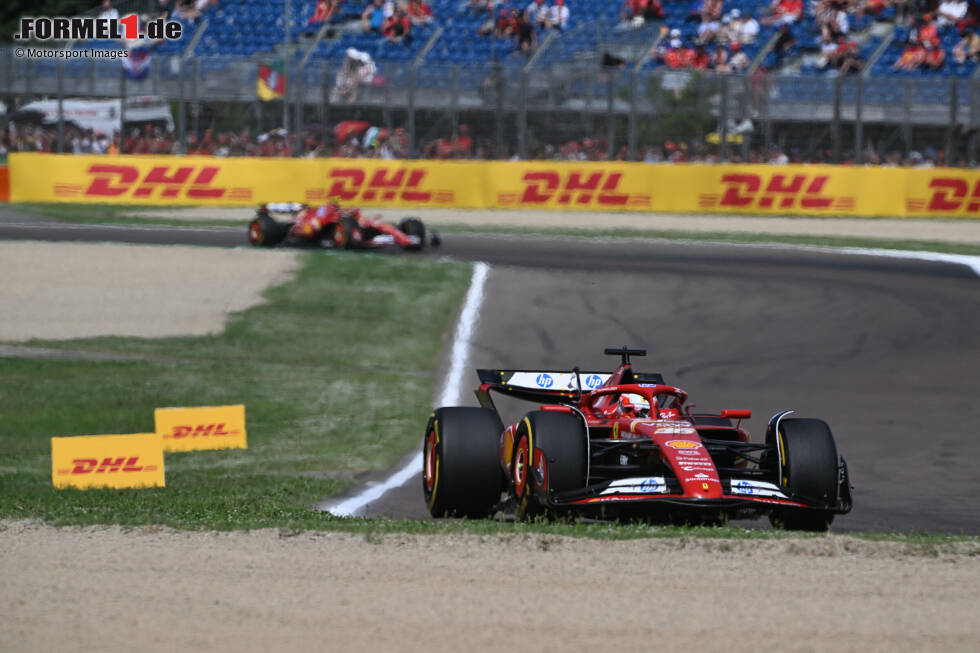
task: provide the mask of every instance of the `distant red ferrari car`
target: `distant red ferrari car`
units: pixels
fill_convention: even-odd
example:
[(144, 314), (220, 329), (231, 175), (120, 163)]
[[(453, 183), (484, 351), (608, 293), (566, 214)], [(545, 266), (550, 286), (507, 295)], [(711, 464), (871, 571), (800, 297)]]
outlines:
[[(740, 420), (751, 417), (749, 410), (723, 410), (716, 414), (694, 413), (684, 390), (665, 384), (661, 374), (633, 372), (629, 357), (645, 355), (645, 350), (607, 349), (606, 354), (622, 356), (622, 363), (612, 374), (580, 371), (478, 370), (481, 383), (476, 392), (482, 407), (442, 407), (429, 418), (423, 442), (423, 493), (432, 516), (484, 517), (511, 506), (518, 520), (541, 514), (581, 513), (599, 517), (640, 517), (677, 523), (718, 523), (727, 519), (768, 515), (774, 526), (795, 530), (826, 531), (835, 515), (849, 512), (852, 504), (847, 466), (825, 421), (788, 417), (793, 411), (780, 411), (769, 420), (764, 442), (752, 443)], [(541, 405), (505, 428), (491, 398), (490, 391)]]
[[(343, 208), (335, 203), (314, 207), (295, 204), (269, 204), (261, 206), (250, 223), (248, 232), (249, 240), (255, 246), (273, 247), (281, 244), (304, 245), (342, 249), (366, 249), (389, 245), (397, 245), (408, 250), (417, 250), (425, 248), (427, 236), (425, 226), (419, 218), (411, 217), (402, 218), (397, 226), (385, 223), (378, 219), (370, 219), (362, 217), (358, 208)], [(428, 236), (428, 244), (437, 248), (441, 242), (438, 234), (433, 231)]]

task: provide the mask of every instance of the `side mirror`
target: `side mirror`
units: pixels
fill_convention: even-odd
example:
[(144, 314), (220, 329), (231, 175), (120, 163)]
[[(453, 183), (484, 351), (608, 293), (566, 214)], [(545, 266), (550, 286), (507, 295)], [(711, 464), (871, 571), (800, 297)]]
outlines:
[(747, 419), (751, 417), (751, 410), (723, 409), (720, 414), (723, 418), (741, 419)]

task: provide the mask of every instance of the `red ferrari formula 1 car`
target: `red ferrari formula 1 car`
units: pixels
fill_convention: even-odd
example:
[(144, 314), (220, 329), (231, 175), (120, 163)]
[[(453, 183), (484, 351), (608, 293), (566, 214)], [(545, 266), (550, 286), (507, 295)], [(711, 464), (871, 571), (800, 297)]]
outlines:
[[(365, 249), (388, 245), (398, 245), (407, 250), (419, 250), (426, 246), (426, 228), (419, 218), (403, 217), (397, 226), (362, 217), (357, 208), (341, 208), (336, 202), (318, 207), (311, 207), (295, 204), (276, 205), (272, 204), (261, 206), (249, 226), (249, 241), (256, 246), (273, 247), (282, 244), (306, 245), (342, 249)], [(429, 244), (437, 248), (441, 242), (439, 236), (434, 231), (429, 234)]]
[[(518, 520), (542, 514), (583, 513), (593, 517), (642, 518), (673, 523), (720, 523), (727, 519), (768, 516), (774, 526), (795, 530), (826, 531), (835, 515), (851, 510), (851, 490), (846, 464), (825, 421), (788, 417), (793, 411), (779, 412), (769, 420), (764, 443), (752, 443), (740, 421), (751, 416), (749, 410), (723, 410), (717, 414), (693, 413), (684, 390), (665, 384), (661, 374), (634, 372), (629, 356), (644, 356), (645, 350), (605, 349), (606, 354), (621, 356), (622, 363), (614, 372), (477, 370), (481, 383), (476, 393), (482, 407), (441, 407), (430, 416), (424, 439), (423, 492), (432, 516), (486, 517), (511, 502)], [(490, 392), (543, 404), (504, 428)]]

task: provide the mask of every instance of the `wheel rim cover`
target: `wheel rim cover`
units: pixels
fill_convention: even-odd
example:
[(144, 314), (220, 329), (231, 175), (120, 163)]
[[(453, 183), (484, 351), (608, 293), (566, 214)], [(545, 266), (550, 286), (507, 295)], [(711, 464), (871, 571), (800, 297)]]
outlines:
[(426, 439), (426, 450), (424, 470), (424, 475), (426, 487), (429, 492), (433, 490), (435, 482), (435, 467), (436, 463), (435, 444), (435, 432), (431, 430)]

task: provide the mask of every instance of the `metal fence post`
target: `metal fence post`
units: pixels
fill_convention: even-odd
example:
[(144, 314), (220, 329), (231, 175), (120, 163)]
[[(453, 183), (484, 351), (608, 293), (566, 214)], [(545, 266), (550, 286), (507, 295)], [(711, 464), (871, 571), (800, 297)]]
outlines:
[(905, 152), (903, 153), (907, 156), (913, 148), (912, 135), (911, 113), (912, 79), (906, 79), (903, 88), (903, 113), (902, 136)]
[(301, 151), (304, 146), (302, 139), (303, 119), (303, 98), (305, 82), (301, 63), (296, 74), (295, 83), (294, 106), (294, 131), (296, 138), (296, 149), (293, 153), (293, 156), (301, 156)]
[(831, 125), (831, 135), (833, 154), (833, 162), (839, 164), (841, 161), (842, 152), (841, 129), (841, 103), (842, 87), (846, 77), (842, 75), (838, 75), (833, 81), (834, 86), (833, 99), (833, 115)]
[(607, 86), (607, 160), (612, 160), (614, 157), (615, 137), (614, 90), (614, 75), (611, 71), (608, 73)]
[(502, 68), (499, 61), (495, 61), (494, 67), (497, 92), (496, 110), (495, 119), (496, 159), (505, 159), (505, 152), (503, 138), (504, 131), (503, 126), (504, 100), (504, 84)]
[(200, 138), (200, 125), (199, 121), (200, 115), (200, 102), (198, 78), (199, 76), (199, 60), (194, 58), (192, 68), (192, 96), (193, 100), (192, 105), (193, 130), (195, 137)]
[(187, 153), (186, 144), (186, 120), (185, 69), (185, 61), (183, 57), (178, 58), (178, 91), (179, 95), (178, 108), (178, 138), (177, 142), (179, 155)]
[(637, 131), (638, 123), (637, 108), (638, 96), (638, 85), (639, 67), (634, 65), (630, 78), (630, 107), (628, 137), (628, 145), (629, 161), (637, 161), (638, 137)]
[(63, 58), (57, 59), (57, 91), (58, 113), (57, 142), (57, 150), (60, 154), (64, 152), (64, 108), (63, 103), (64, 99), (63, 76)]
[(125, 70), (120, 66), (120, 113), (119, 117), (120, 123), (120, 134), (124, 133), (125, 129), (126, 117), (127, 83)]
[(328, 142), (330, 134), (329, 125), (331, 118), (331, 92), (329, 64), (322, 62), (323, 73), (322, 74), (321, 117), (321, 137), (324, 144)]
[(969, 117), (969, 130), (970, 136), (968, 146), (969, 148), (966, 154), (967, 164), (972, 166), (976, 160), (977, 144), (977, 80), (969, 79), (969, 102), (970, 106)]
[(729, 81), (727, 76), (722, 76), (722, 86), (720, 114), (720, 127), (719, 131), (720, 145), (720, 160), (727, 163), (729, 159), (728, 126), (729, 98)]
[(521, 88), (517, 130), (518, 136), (518, 155), (521, 160), (527, 160), (527, 113), (528, 77), (529, 73), (523, 69), (520, 74), (520, 88)]
[(407, 115), (408, 147), (407, 157), (414, 158), (417, 146), (416, 133), (416, 122), (415, 107), (416, 85), (417, 80), (416, 75), (416, 69), (414, 65), (410, 66), (409, 79), (409, 89)]
[(950, 79), (950, 97), (949, 122), (946, 135), (945, 160), (948, 165), (953, 165), (955, 158), (955, 132), (957, 128), (958, 112), (958, 87), (957, 80), (955, 77)]
[(451, 95), (450, 100), (451, 122), (451, 129), (454, 143), (458, 137), (459, 129), (459, 66), (454, 64), (452, 67), (451, 78)]
[(855, 108), (854, 162), (858, 165), (863, 164), (863, 120), (862, 116), (863, 110), (863, 79), (861, 75), (855, 75), (855, 82), (856, 85), (855, 90), (856, 97)]

